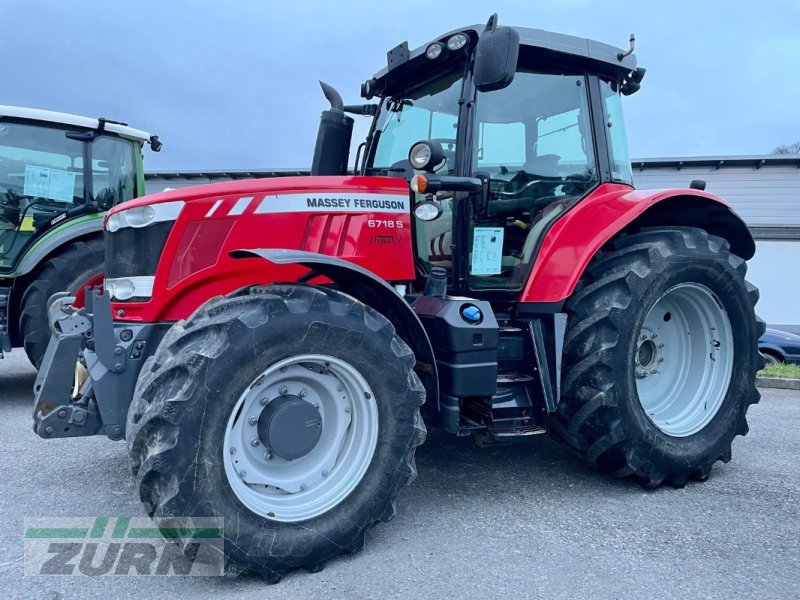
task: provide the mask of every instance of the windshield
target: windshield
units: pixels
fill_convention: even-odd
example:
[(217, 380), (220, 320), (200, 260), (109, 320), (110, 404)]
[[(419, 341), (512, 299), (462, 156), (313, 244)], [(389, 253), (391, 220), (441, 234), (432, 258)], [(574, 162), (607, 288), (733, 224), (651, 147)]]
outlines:
[(386, 100), (378, 117), (376, 133), (376, 147), (372, 164), (367, 166), (369, 172), (384, 172), (391, 168), (407, 164), (408, 151), (413, 144), (422, 140), (434, 140), (442, 143), (447, 161), (438, 171), (442, 173), (451, 172), (455, 161), (458, 102), (461, 93), (462, 75), (458, 72), (439, 79), (432, 83), (408, 92), (402, 97), (394, 97)]
[[(0, 267), (11, 267), (26, 245), (38, 232), (55, 224), (53, 220), (63, 213), (85, 204), (87, 199), (87, 175), (91, 178), (89, 199), (96, 201), (102, 210), (136, 196), (136, 143), (128, 140), (100, 134), (92, 142), (69, 138), (65, 129), (22, 123), (0, 123)], [(84, 169), (84, 151), (86, 143), (90, 145), (91, 169)]]

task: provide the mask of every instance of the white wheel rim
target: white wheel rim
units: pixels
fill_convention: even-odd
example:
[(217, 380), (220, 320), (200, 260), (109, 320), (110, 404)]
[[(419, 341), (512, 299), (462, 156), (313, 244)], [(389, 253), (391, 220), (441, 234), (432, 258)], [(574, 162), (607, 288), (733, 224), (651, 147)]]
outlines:
[(658, 299), (648, 314), (638, 335), (634, 364), (634, 371), (639, 402), (650, 420), (663, 432), (673, 437), (686, 437), (699, 432), (712, 420), (719, 410), (727, 393), (732, 374), (734, 353), (734, 341), (731, 325), (723, 305), (711, 290), (697, 283), (685, 283), (671, 288)]
[[(226, 477), (237, 498), (251, 511), (276, 521), (295, 522), (310, 519), (327, 512), (342, 502), (359, 484), (371, 463), (377, 444), (379, 426), (377, 405), (373, 391), (359, 371), (346, 361), (327, 355), (308, 354), (290, 358), (274, 364), (258, 375), (240, 396), (229, 417), (223, 443), (223, 458)], [(313, 449), (304, 456), (291, 460), (275, 455), (258, 439), (257, 427), (252, 423), (272, 400), (288, 394), (295, 395), (316, 406), (321, 418), (321, 436)]]

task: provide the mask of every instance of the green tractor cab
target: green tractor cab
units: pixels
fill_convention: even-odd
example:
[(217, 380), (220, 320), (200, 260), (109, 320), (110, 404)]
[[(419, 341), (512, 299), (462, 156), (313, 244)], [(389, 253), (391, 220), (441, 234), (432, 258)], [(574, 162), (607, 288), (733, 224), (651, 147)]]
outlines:
[(100, 282), (103, 270), (102, 220), (104, 212), (117, 204), (145, 194), (141, 147), (147, 142), (155, 152), (161, 147), (158, 137), (116, 121), (21, 107), (0, 105), (0, 356), (14, 347), (23, 347), (34, 365), (39, 366), (49, 339), (46, 305), (51, 294), (66, 290), (77, 294), (86, 283)]

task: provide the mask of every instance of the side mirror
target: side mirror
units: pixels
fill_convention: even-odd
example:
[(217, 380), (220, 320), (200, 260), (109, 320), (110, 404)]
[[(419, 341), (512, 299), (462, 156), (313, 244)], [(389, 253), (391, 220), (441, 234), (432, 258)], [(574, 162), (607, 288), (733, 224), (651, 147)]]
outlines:
[(519, 53), (519, 35), (517, 31), (509, 27), (495, 28), (497, 17), (495, 13), (490, 18), (486, 28), (480, 36), (476, 49), (476, 53), (474, 69), (474, 84), (479, 91), (486, 92), (502, 89), (508, 86), (513, 80), (516, 70)]

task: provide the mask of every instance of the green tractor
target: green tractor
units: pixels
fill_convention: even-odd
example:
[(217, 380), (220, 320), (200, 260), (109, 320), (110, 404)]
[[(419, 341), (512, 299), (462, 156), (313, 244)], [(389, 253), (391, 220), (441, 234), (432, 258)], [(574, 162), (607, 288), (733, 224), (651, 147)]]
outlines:
[(162, 147), (157, 137), (117, 121), (28, 108), (0, 105), (0, 358), (14, 347), (22, 347), (33, 364), (39, 368), (50, 338), (46, 304), (52, 294), (67, 290), (82, 302), (83, 287), (102, 283), (104, 250), (102, 228), (104, 213), (114, 205), (145, 194), (141, 147), (147, 142), (156, 153)]

